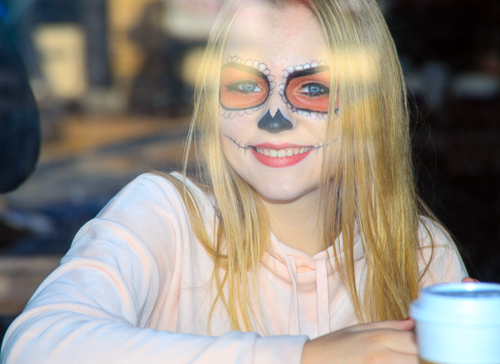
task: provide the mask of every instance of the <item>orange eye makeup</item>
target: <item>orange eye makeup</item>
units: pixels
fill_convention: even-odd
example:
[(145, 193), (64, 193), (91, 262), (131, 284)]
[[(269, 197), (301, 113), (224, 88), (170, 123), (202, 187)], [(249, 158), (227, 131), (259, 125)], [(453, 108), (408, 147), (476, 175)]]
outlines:
[(328, 66), (321, 66), (319, 67), (309, 68), (293, 72), (288, 76), (283, 95), (292, 108), (310, 112), (327, 113), (329, 106), (330, 78), (330, 71)]
[(266, 75), (256, 68), (242, 64), (231, 62), (223, 66), (221, 76), (220, 103), (225, 110), (241, 110), (254, 108), (260, 106), (266, 102), (270, 93), (270, 83)]

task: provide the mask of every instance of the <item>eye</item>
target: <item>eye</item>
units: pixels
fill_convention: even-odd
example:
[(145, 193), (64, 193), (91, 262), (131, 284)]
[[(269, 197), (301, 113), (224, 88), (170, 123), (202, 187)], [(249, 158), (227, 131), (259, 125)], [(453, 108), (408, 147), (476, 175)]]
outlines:
[(262, 105), (267, 99), (269, 95), (269, 83), (266, 77), (262, 72), (250, 67), (231, 63), (223, 67), (221, 74), (221, 85), (223, 85), (220, 90), (220, 100), (221, 106), (227, 110), (242, 110), (256, 107)]
[(285, 96), (288, 102), (294, 107), (298, 109), (313, 112), (327, 113), (329, 106), (330, 81), (331, 79), (329, 70), (322, 71), (321, 69), (312, 69), (310, 70), (291, 74), (285, 89)]
[(237, 92), (245, 94), (262, 92), (262, 90), (258, 85), (258, 83), (251, 80), (244, 80), (233, 83), (226, 88), (230, 91)]
[(329, 88), (319, 83), (309, 83), (300, 88), (297, 92), (300, 94), (308, 96), (313, 97), (323, 96), (329, 94)]

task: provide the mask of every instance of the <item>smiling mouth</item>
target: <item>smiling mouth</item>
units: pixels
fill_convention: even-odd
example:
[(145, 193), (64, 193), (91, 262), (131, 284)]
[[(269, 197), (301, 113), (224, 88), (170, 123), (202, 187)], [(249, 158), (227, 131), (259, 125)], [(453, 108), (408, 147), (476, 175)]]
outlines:
[(279, 150), (264, 148), (250, 147), (258, 153), (272, 158), (283, 158), (301, 154), (306, 153), (312, 149), (314, 147), (310, 146), (309, 147), (295, 148), (286, 148)]

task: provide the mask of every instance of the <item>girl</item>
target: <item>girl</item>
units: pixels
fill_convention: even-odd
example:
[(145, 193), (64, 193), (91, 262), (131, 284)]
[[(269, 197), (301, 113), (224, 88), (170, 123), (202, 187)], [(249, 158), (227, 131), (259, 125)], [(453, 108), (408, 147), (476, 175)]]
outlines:
[(41, 285), (23, 313), (9, 328), (2, 350), (2, 363), (371, 363), (417, 363), (412, 320), (406, 320), (409, 303), (426, 284), (460, 280), (467, 275), (454, 245), (416, 196), (411, 166), (405, 88), (394, 46), (380, 12), (373, 0), (230, 0), (223, 9), (211, 36), (197, 88), (196, 105), (186, 153), (186, 165), (193, 148), (203, 161), (196, 181), (181, 174), (141, 176), (119, 193), (97, 217), (82, 228), (58, 269)]

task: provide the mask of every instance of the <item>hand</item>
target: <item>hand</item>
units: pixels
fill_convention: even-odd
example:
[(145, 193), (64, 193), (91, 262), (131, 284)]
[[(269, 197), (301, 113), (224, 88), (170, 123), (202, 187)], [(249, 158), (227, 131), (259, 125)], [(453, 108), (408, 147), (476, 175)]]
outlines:
[(352, 326), (326, 335), (307, 342), (304, 347), (302, 359), (302, 364), (373, 364), (377, 363), (384, 364), (417, 364), (418, 362), (416, 342), (413, 331), (415, 323), (412, 319), (396, 321), (386, 321)]
[(480, 283), (480, 281), (479, 280), (468, 277), (464, 277), (466, 278), (463, 278), (462, 283)]

